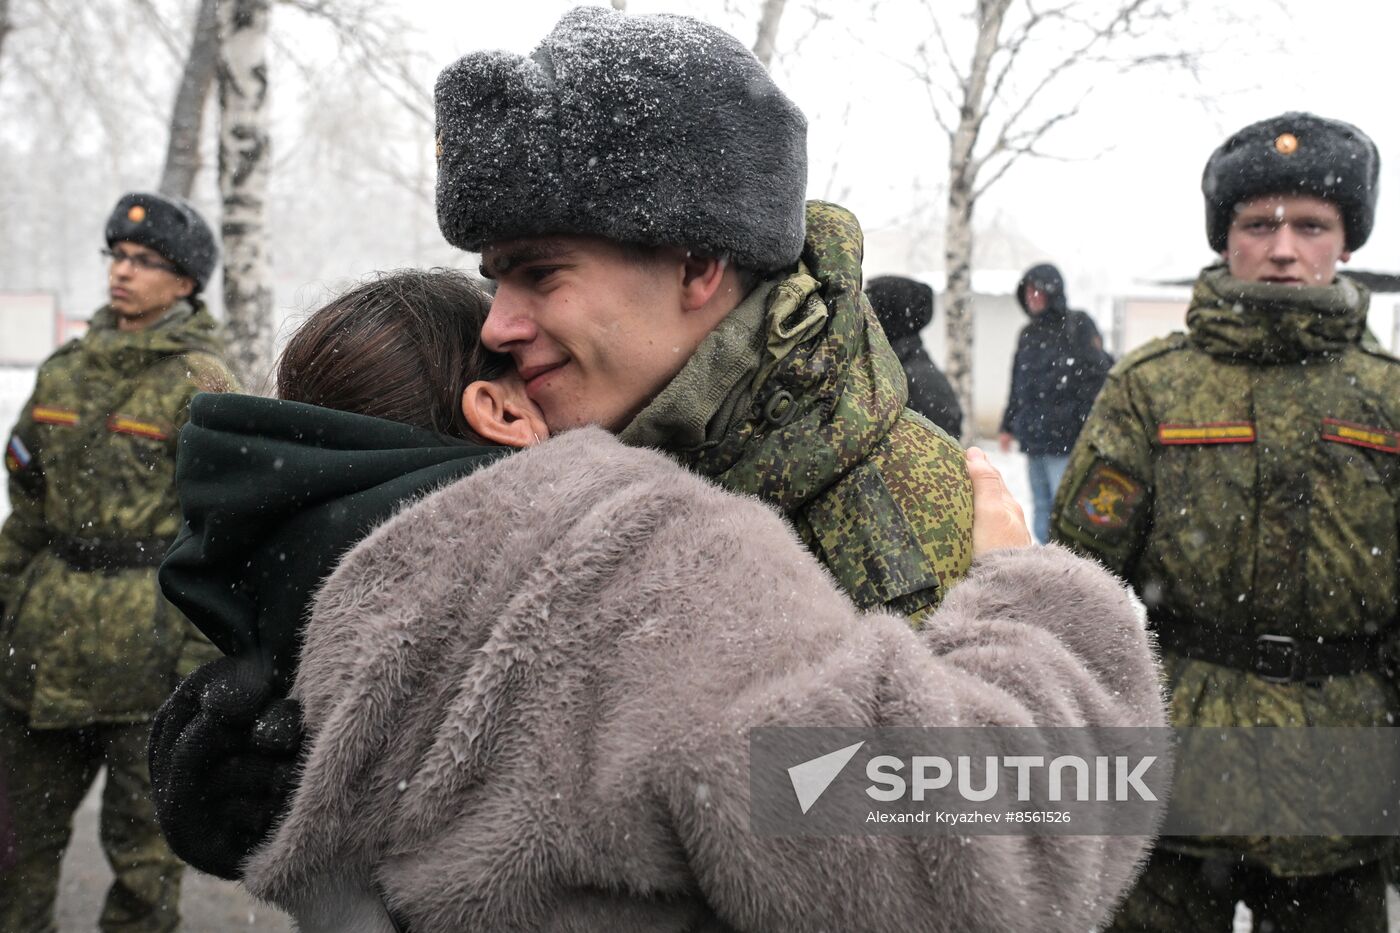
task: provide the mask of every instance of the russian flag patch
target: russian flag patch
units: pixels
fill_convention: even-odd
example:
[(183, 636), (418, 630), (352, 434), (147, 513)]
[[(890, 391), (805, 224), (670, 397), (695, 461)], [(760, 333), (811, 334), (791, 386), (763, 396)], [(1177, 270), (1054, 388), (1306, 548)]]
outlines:
[(16, 435), (12, 435), (9, 441), (6, 452), (6, 467), (11, 472), (18, 472), (27, 468), (32, 460), (32, 456), (20, 438)]

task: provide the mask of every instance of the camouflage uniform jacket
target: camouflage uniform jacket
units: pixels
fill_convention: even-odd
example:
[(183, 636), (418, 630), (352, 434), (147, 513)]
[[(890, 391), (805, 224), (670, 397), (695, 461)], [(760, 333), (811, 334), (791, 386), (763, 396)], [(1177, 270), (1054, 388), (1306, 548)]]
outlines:
[[(1332, 286), (1299, 288), (1237, 281), (1220, 266), (1205, 269), (1196, 285), (1187, 319), (1189, 331), (1149, 343), (1114, 367), (1072, 454), (1054, 509), (1052, 536), (1099, 560), (1128, 580), (1146, 603), (1155, 627), (1188, 626), (1188, 638), (1216, 631), (1246, 636), (1281, 635), (1305, 643), (1356, 635), (1394, 636), (1397, 601), (1397, 517), (1400, 509), (1400, 361), (1360, 341), (1369, 302), (1364, 287), (1341, 277)], [(1164, 653), (1174, 726), (1391, 726), (1400, 707), (1392, 680), (1380, 669), (1308, 682), (1272, 683), (1248, 671)], [(1280, 874), (1315, 874), (1347, 867), (1374, 856), (1381, 843), (1371, 839), (1235, 839), (1163, 841), (1168, 847), (1200, 854), (1241, 850)]]
[[(961, 447), (923, 417), (907, 409), (907, 385), (900, 361), (889, 345), (861, 289), (862, 232), (854, 216), (834, 204), (808, 202), (806, 244), (799, 264), (764, 283), (766, 298), (755, 368), (745, 371), (717, 406), (700, 443), (687, 443), (654, 424), (642, 433), (650, 408), (621, 434), (623, 441), (664, 447), (685, 465), (733, 490), (758, 496), (787, 514), (804, 542), (861, 608), (885, 606), (917, 620), (938, 604), (949, 585), (966, 573), (971, 561), (971, 490)], [(709, 380), (716, 348), (703, 343), (679, 375)]]
[[(119, 332), (111, 308), (98, 311), (86, 336), (62, 346), (39, 369), (35, 389), (11, 435), (6, 454), (11, 512), (0, 531), (0, 700), (27, 715), (35, 728), (75, 728), (97, 723), (140, 722), (154, 713), (176, 682), (178, 668), (190, 666), (208, 645), (157, 593), (154, 564), (178, 531), (180, 519), (174, 483), (176, 439), (195, 392), (228, 390), (236, 382), (222, 360), (218, 325), (202, 304), (181, 301), (154, 325), (140, 332)], [(154, 551), (157, 557), (95, 567), (89, 562), (63, 558), (77, 546), (123, 553)]]

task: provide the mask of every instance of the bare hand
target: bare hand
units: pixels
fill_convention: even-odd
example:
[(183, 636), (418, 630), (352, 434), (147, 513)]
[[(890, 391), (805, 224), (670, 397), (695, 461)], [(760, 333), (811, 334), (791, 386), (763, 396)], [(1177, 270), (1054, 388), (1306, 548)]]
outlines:
[(977, 557), (994, 550), (1032, 546), (1033, 542), (1021, 507), (1011, 494), (998, 470), (993, 466), (980, 448), (972, 447), (965, 452), (973, 491), (973, 555)]
[(1000, 451), (1003, 453), (1010, 453), (1012, 444), (1013, 437), (1009, 432), (1000, 432), (998, 438)]

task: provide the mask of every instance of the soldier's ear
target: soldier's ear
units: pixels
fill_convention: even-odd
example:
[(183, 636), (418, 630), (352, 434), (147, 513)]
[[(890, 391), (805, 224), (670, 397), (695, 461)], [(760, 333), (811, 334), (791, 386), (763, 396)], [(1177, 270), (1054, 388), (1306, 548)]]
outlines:
[(687, 311), (697, 310), (705, 307), (718, 293), (729, 265), (728, 261), (714, 256), (704, 256), (687, 253), (682, 262), (681, 292), (682, 308)]
[(488, 441), (510, 447), (523, 448), (548, 437), (549, 432), (539, 408), (528, 398), (518, 377), (512, 375), (496, 380), (479, 380), (469, 384), (462, 394), (462, 411), (469, 425), (479, 436)]
[(187, 298), (194, 294), (196, 284), (194, 279), (188, 276), (179, 276), (180, 281), (179, 286), (178, 297), (183, 298)]

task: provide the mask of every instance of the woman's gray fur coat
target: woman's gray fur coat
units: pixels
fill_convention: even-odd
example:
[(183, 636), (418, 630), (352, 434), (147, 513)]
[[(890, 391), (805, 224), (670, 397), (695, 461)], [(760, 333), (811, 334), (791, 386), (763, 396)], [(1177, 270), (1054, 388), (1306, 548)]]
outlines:
[(1133, 878), (1150, 840), (1120, 837), (758, 837), (749, 832), (748, 730), (758, 726), (1165, 725), (1156, 666), (1126, 589), (1098, 566), (1054, 547), (998, 552), (981, 558), (920, 632), (895, 615), (857, 612), (775, 512), (687, 473), (657, 453), (627, 448), (600, 430), (568, 433), (461, 480), (404, 509), (349, 553), (320, 591), (309, 626), (295, 690), (304, 705), (311, 751), (293, 805), (271, 841), (249, 860), (245, 882), (254, 893), (294, 912), (305, 930), (388, 930), (380, 896), (418, 933), (482, 931), (1086, 931), (1100, 924)]

